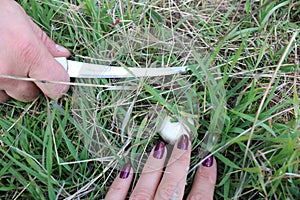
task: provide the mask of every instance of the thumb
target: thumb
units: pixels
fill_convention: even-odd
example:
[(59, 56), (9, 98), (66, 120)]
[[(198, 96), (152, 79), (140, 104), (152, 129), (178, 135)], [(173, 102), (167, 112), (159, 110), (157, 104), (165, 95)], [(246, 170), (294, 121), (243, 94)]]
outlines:
[[(63, 84), (63, 82), (69, 82), (70, 80), (69, 76), (63, 67), (49, 54), (43, 56), (34, 63), (35, 64), (31, 66), (29, 73), (29, 77), (44, 81), (35, 83), (42, 91), (43, 93), (51, 98), (58, 98), (68, 91), (69, 87), (68, 85)], [(62, 84), (56, 83), (50, 83), (46, 81), (49, 81), (62, 82)]]

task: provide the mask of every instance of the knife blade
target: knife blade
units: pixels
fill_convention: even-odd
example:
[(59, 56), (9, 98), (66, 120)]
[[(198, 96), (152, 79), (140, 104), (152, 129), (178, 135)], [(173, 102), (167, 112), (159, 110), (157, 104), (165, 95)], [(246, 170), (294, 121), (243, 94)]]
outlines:
[(94, 64), (81, 62), (70, 60), (68, 60), (64, 57), (58, 57), (54, 59), (56, 59), (65, 69), (68, 73), (70, 77), (79, 78), (122, 78), (145, 77), (153, 77), (170, 75), (184, 73), (188, 71), (188, 67), (186, 66), (179, 67), (159, 68), (137, 68), (131, 67), (113, 66)]

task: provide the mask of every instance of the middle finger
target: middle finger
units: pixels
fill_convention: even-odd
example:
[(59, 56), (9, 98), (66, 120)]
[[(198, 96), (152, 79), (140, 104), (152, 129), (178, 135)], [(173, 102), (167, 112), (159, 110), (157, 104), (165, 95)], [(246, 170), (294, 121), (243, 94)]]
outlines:
[(32, 101), (36, 98), (37, 98), (40, 92), (40, 91), (37, 87), (33, 82), (23, 81), (16, 80), (12, 80), (7, 82), (6, 83), (1, 85), (1, 89), (4, 89), (7, 95), (17, 100), (24, 102), (28, 102)]
[(156, 194), (155, 199), (159, 200), (170, 199), (183, 199), (185, 185), (190, 162), (191, 144), (187, 135), (182, 135), (179, 139), (174, 147), (163, 177), (157, 190)]

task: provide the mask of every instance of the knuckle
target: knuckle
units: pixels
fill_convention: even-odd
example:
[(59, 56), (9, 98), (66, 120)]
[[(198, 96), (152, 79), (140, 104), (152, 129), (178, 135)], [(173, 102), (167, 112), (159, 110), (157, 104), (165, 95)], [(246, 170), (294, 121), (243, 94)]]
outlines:
[(44, 31), (41, 31), (40, 38), (42, 41), (42, 42), (46, 43), (44, 42), (48, 42), (48, 37)]
[(199, 179), (205, 180), (206, 183), (210, 185), (215, 185), (216, 181), (216, 178), (213, 174), (200, 172), (199, 174), (198, 172)]
[(161, 187), (158, 191), (156, 195), (158, 198), (158, 199), (162, 200), (177, 199), (179, 198), (180, 194), (180, 189), (179, 189), (177, 184), (169, 183), (167, 184), (166, 184), (162, 186)]
[(179, 162), (183, 164), (185, 164), (189, 163), (190, 157), (188, 153), (184, 152), (183, 154), (178, 154), (175, 159)]
[(124, 188), (119, 185), (111, 185), (109, 189), (109, 192), (114, 193), (118, 193), (122, 191), (123, 189)]
[(175, 159), (181, 160), (180, 159), (184, 160), (188, 159), (186, 160), (189, 160), (190, 154), (187, 150), (180, 150), (182, 151), (177, 151), (175, 155), (174, 154)]
[(39, 52), (36, 45), (33, 43), (27, 40), (22, 40), (24, 41), (19, 42), (18, 47), (18, 56), (19, 56), (21, 61), (32, 64), (37, 63), (39, 60)]
[(54, 43), (47, 35), (44, 31), (41, 31), (40, 36), (41, 41), (45, 44), (48, 48), (53, 46), (54, 44)]
[(143, 189), (139, 189), (138, 193), (133, 194), (130, 198), (130, 200), (149, 200), (153, 199), (153, 195), (147, 190)]
[(173, 158), (170, 159), (167, 165), (170, 165), (176, 163), (176, 165), (184, 166), (189, 164), (190, 157), (189, 154), (188, 154), (184, 152), (185, 153), (180, 154), (176, 154)]

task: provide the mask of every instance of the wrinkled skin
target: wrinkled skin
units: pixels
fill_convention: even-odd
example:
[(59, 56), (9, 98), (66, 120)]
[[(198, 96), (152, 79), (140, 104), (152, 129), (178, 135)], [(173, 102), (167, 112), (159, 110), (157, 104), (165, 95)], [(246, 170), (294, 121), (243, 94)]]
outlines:
[[(63, 68), (53, 57), (68, 57), (70, 52), (66, 49), (56, 44), (28, 17), (20, 5), (12, 0), (0, 0), (0, 74), (21, 77), (33, 78), (40, 80), (46, 80), (68, 82), (69, 80), (69, 76)], [(68, 86), (63, 84), (55, 84), (36, 82), (23, 81), (4, 78), (0, 78), (0, 102), (4, 102), (11, 97), (17, 100), (25, 102), (32, 101), (38, 96), (41, 91), (50, 98), (59, 98), (68, 90)]]

